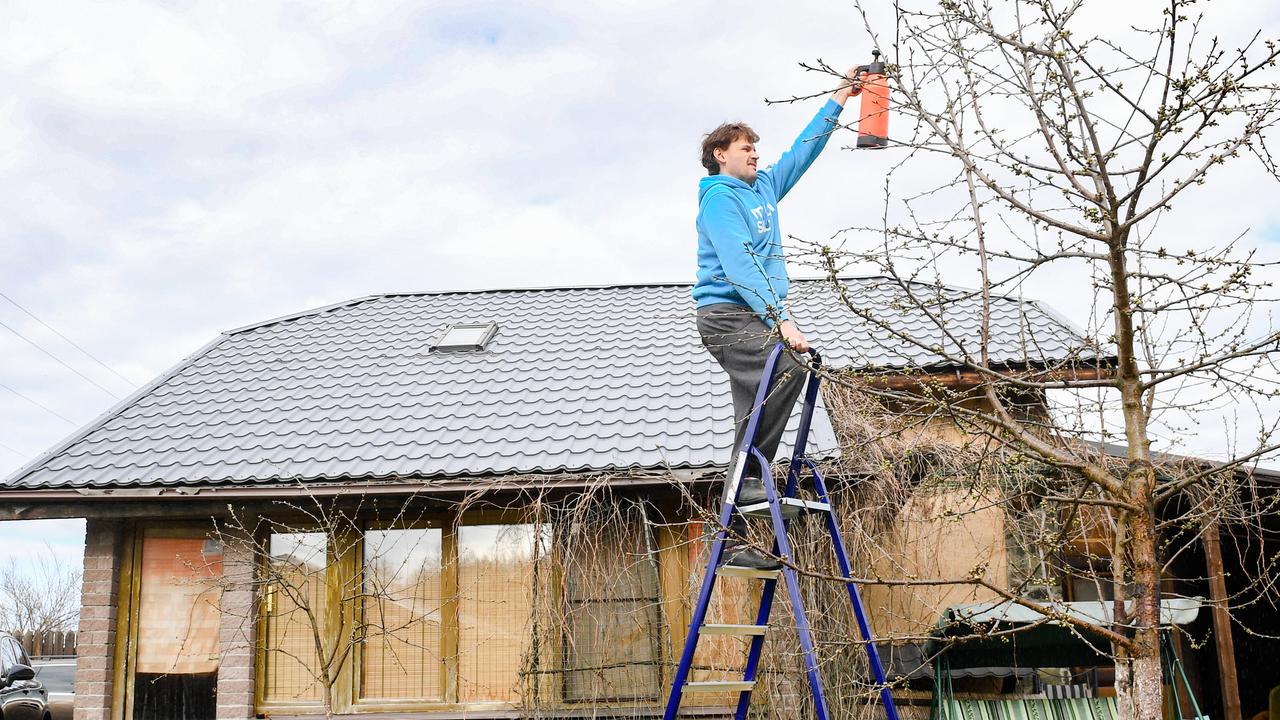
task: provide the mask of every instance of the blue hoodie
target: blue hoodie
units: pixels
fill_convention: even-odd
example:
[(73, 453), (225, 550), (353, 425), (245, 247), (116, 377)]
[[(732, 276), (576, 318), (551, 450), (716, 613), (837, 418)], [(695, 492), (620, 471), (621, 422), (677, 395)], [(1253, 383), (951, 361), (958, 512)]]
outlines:
[(702, 178), (699, 185), (698, 244), (698, 269), (692, 295), (698, 307), (719, 303), (729, 303), (750, 306), (771, 329), (776, 322), (789, 318), (785, 307), (789, 284), (783, 254), (777, 209), (779, 202), (796, 183), (824, 148), (843, 108), (833, 100), (829, 100), (775, 165), (760, 170), (753, 185), (725, 174)]

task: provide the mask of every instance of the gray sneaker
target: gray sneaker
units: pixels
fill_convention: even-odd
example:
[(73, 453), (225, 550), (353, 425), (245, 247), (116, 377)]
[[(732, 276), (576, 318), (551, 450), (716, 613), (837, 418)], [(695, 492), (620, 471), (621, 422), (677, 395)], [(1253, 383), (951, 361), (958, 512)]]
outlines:
[(725, 546), (722, 553), (720, 565), (725, 566), (757, 570), (776, 570), (781, 569), (782, 565), (777, 559), (768, 556), (747, 544), (736, 541), (728, 541)]
[(767, 502), (767, 495), (762, 478), (748, 476), (743, 478), (736, 502), (736, 506), (741, 507), (749, 506)]

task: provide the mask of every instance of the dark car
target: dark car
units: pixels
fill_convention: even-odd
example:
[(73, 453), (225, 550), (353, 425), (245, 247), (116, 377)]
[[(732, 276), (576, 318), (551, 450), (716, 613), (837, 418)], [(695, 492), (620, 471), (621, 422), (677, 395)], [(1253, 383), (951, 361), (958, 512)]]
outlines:
[(42, 684), (37, 680), (29, 658), (21, 646), (10, 634), (0, 632), (0, 720), (50, 720), (51, 716), (48, 707), (48, 695)]

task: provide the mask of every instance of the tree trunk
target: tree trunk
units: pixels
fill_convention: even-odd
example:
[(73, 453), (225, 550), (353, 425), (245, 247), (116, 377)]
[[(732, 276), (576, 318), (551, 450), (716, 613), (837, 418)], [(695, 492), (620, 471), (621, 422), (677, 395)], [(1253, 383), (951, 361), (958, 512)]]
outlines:
[[(1143, 509), (1138, 513), (1128, 516), (1128, 558), (1131, 570), (1131, 592), (1125, 586), (1121, 577), (1116, 577), (1117, 620), (1134, 629), (1135, 649), (1130, 653), (1121, 653), (1117, 663), (1117, 687), (1120, 717), (1129, 720), (1150, 720), (1162, 717), (1163, 703), (1160, 645), (1160, 582), (1157, 558), (1154, 499), (1155, 481), (1154, 469), (1147, 461), (1132, 462), (1127, 484), (1134, 489), (1134, 504)], [(1126, 608), (1123, 598), (1131, 598), (1131, 604)]]
[(1119, 718), (1126, 720), (1154, 720), (1162, 717), (1162, 692), (1160, 659), (1158, 651), (1152, 656), (1130, 658), (1116, 664), (1116, 676)]
[(334, 681), (330, 672), (327, 666), (322, 665), (319, 679), (322, 685), (322, 691), (321, 698), (323, 714), (326, 720), (331, 720), (334, 716)]

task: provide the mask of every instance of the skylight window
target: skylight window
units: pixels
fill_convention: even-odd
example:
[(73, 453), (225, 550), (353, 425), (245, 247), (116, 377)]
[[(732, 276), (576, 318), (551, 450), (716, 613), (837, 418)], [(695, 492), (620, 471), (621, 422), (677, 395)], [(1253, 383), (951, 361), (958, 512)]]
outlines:
[(483, 350), (496, 333), (497, 325), (493, 322), (480, 324), (455, 324), (448, 326), (436, 342), (430, 347), (430, 352), (455, 352), (478, 351)]

